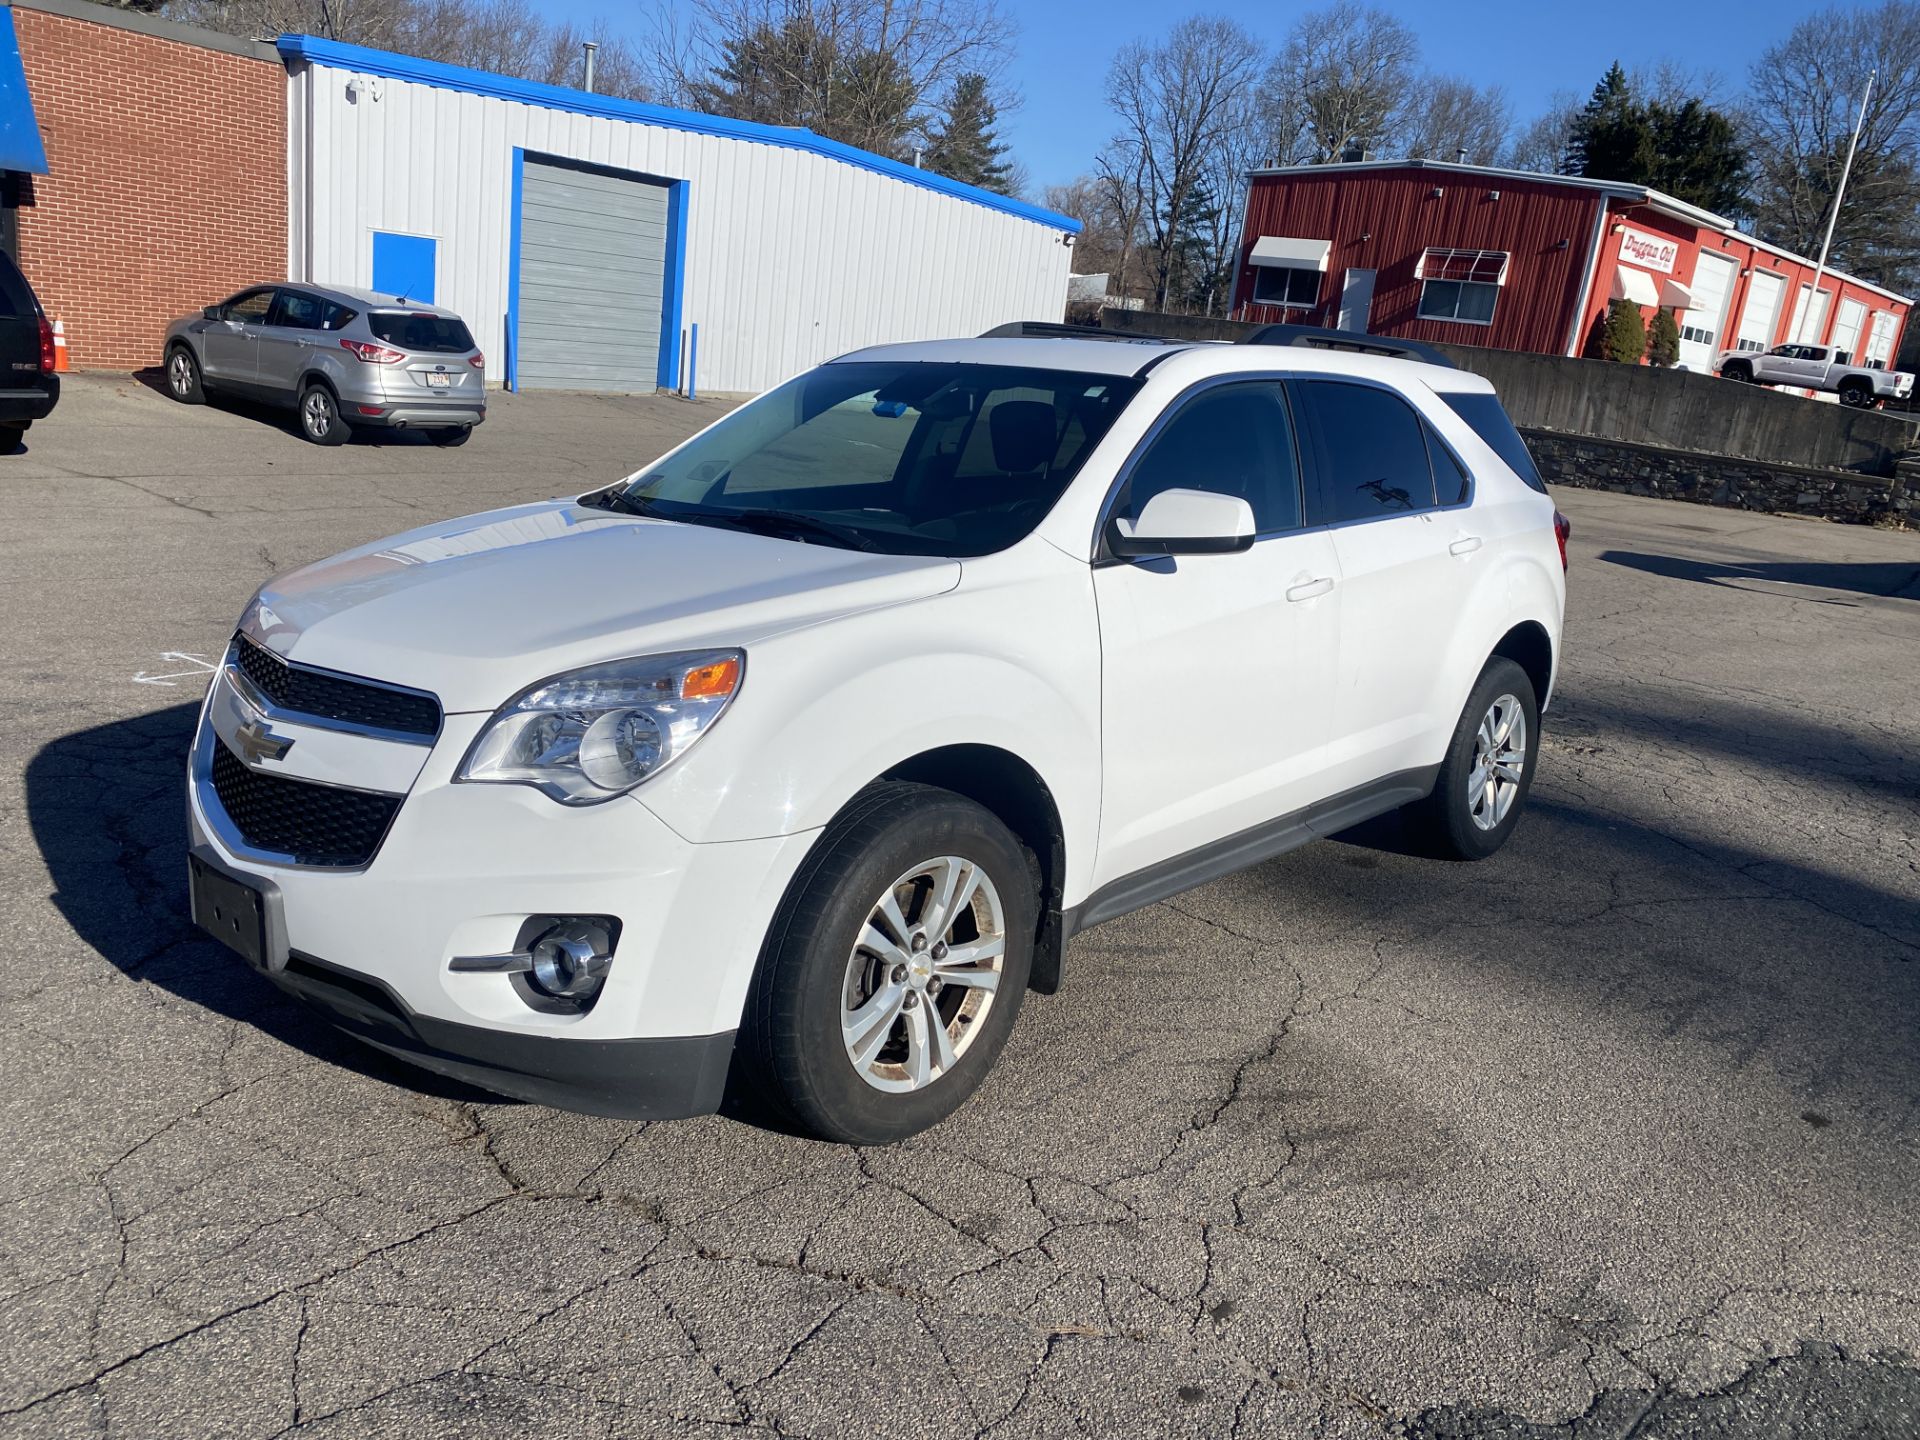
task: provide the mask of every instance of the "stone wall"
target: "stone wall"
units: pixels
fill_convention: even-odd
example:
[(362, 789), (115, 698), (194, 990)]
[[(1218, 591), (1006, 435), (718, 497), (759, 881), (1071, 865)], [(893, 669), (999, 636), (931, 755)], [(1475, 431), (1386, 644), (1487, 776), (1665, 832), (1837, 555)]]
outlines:
[(1920, 523), (1920, 477), (1898, 474), (1887, 478), (1827, 469), (1774, 464), (1522, 427), (1522, 434), (1548, 483), (1751, 510), (1812, 516), (1843, 522), (1902, 527)]

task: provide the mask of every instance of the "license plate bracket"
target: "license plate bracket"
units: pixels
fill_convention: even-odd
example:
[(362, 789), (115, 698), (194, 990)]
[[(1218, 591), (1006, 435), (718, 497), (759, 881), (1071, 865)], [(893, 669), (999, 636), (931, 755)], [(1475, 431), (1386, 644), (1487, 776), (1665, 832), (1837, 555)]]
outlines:
[(288, 959), (279, 890), (269, 882), (241, 877), (210, 861), (197, 850), (189, 855), (190, 904), (193, 922), (226, 945), (256, 970), (269, 974), (284, 970)]
[(441, 372), (428, 372), (425, 377), (428, 388), (450, 388), (452, 381), (452, 375)]

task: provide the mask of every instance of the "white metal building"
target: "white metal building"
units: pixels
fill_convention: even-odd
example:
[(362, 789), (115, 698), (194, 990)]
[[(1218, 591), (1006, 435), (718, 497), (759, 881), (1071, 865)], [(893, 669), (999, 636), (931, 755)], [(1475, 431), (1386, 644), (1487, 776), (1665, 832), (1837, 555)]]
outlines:
[(759, 125), (534, 83), (304, 36), (278, 41), (289, 75), (289, 277), (379, 289), (451, 306), (465, 316), (487, 354), (488, 378), (515, 386), (633, 391), (681, 385), (685, 362), (702, 390), (755, 392), (827, 358), (870, 343), (976, 333), (1009, 320), (1061, 318), (1077, 221), (795, 129)]

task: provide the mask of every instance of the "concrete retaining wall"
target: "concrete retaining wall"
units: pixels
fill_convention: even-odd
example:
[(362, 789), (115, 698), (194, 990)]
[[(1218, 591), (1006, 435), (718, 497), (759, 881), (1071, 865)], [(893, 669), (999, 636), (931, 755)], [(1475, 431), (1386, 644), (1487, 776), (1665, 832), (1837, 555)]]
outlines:
[(1882, 477), (1818, 468), (1771, 464), (1522, 427), (1522, 432), (1545, 479), (1554, 484), (1775, 513), (1799, 514), (1850, 523), (1908, 526), (1920, 521), (1920, 486), (1904, 476)]

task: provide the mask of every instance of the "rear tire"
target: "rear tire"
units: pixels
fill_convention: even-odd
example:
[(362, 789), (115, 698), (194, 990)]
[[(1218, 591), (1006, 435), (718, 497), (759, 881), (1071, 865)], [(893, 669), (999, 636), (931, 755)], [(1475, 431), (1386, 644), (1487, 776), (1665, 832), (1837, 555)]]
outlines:
[(1870, 383), (1854, 379), (1850, 379), (1842, 382), (1838, 390), (1839, 403), (1852, 408), (1871, 408), (1875, 402), (1875, 397)]
[(425, 433), (434, 444), (443, 448), (457, 447), (466, 444), (471, 434), (472, 427), (467, 426), (429, 428)]
[(995, 816), (970, 800), (934, 787), (885, 781), (862, 792), (826, 830), (803, 866), (769, 932), (740, 1031), (735, 1083), (750, 1101), (773, 1102), (784, 1124), (820, 1139), (860, 1145), (890, 1144), (939, 1123), (967, 1100), (983, 1080), (1014, 1026), (1030, 973), (1038, 891), (1035, 861)]
[(1427, 853), (1446, 859), (1479, 860), (1494, 854), (1512, 834), (1528, 798), (1538, 753), (1539, 723), (1537, 700), (1525, 670), (1511, 660), (1496, 656), (1485, 666), (1461, 714), (1431, 794), (1405, 809), (1407, 823)]
[(200, 367), (190, 348), (183, 344), (176, 344), (168, 353), (166, 368), (167, 387), (171, 397), (182, 404), (204, 404), (205, 396)]
[(337, 400), (327, 387), (318, 383), (309, 383), (301, 393), (297, 411), (302, 435), (316, 445), (331, 446), (345, 443), (350, 436), (350, 428), (340, 416)]
[(24, 443), (24, 436), (31, 422), (11, 422), (0, 425), (0, 454), (10, 454), (21, 448)]

